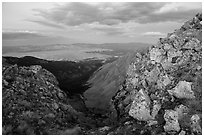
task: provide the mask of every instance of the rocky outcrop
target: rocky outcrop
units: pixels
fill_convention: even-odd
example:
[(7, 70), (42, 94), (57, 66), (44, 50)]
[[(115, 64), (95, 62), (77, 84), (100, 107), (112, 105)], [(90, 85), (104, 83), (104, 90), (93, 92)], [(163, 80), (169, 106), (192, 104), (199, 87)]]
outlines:
[(16, 65), (3, 65), (2, 78), (2, 125), (2, 130), (3, 134), (53, 134), (60, 130), (65, 130), (74, 126), (77, 122), (78, 118), (81, 114), (71, 107), (67, 101), (67, 98), (65, 93), (59, 89), (57, 80), (53, 74), (39, 66), (24, 67), (20, 67)]
[(201, 124), (197, 121), (201, 121), (202, 105), (202, 51), (202, 14), (197, 14), (194, 18), (184, 23), (184, 24), (180, 29), (176, 30), (172, 33), (169, 33), (166, 38), (160, 38), (158, 43), (150, 48), (148, 52), (144, 54), (136, 53), (134, 59), (129, 66), (126, 77), (125, 82), (112, 99), (112, 108), (114, 108), (117, 113), (117, 117), (120, 122), (128, 121), (126, 120), (132, 118), (137, 121), (136, 122), (138, 126), (142, 126), (145, 130), (137, 134), (201, 134)]

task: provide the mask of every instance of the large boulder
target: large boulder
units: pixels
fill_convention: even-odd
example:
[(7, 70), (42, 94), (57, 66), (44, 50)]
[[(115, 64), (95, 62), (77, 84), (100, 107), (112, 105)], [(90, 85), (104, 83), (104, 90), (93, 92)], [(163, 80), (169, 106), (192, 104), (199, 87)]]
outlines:
[(150, 100), (148, 96), (145, 92), (145, 91), (141, 89), (136, 95), (134, 100), (133, 101), (129, 111), (129, 115), (138, 120), (143, 121), (147, 121), (153, 119), (151, 115), (150, 114)]
[(194, 92), (192, 91), (191, 87), (192, 83), (190, 82), (183, 81), (179, 81), (179, 82), (176, 86), (176, 87), (171, 90), (168, 90), (168, 92), (178, 98), (182, 98), (191, 99), (195, 98)]

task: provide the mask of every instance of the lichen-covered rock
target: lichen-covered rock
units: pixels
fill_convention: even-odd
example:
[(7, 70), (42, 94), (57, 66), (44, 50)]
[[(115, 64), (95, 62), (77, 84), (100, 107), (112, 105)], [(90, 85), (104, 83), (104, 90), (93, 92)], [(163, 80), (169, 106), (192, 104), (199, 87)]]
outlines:
[(162, 58), (163, 51), (162, 50), (157, 48), (154, 48), (150, 50), (150, 58), (151, 60), (156, 62), (159, 63), (161, 62)]
[(110, 127), (106, 126), (105, 127), (99, 128), (100, 133), (101, 132), (104, 132), (110, 129)]
[(159, 89), (163, 89), (172, 82), (171, 81), (171, 80), (167, 74), (164, 74), (160, 73), (160, 76), (158, 80), (157, 81), (157, 85)]
[(153, 102), (153, 106), (151, 114), (154, 119), (155, 117), (158, 113), (161, 108), (161, 105), (159, 101), (158, 100), (154, 100)]
[(187, 133), (183, 130), (178, 134), (181, 135), (185, 135)]
[(191, 127), (194, 134), (201, 134), (202, 133), (201, 124), (201, 120), (199, 115), (198, 114), (194, 114), (191, 118)]
[(129, 115), (138, 120), (143, 121), (147, 121), (153, 118), (152, 117), (150, 114), (150, 109), (149, 104), (150, 106), (150, 100), (148, 96), (145, 92), (145, 91), (141, 89), (136, 95), (134, 100), (133, 101), (129, 111)]
[(175, 48), (170, 48), (172, 49), (167, 52), (168, 61), (174, 64), (175, 62), (176, 64), (176, 59), (180, 56), (182, 56), (182, 51), (174, 49)]
[(37, 73), (42, 69), (42, 67), (38, 65), (33, 65), (35, 66), (30, 66), (31, 71), (36, 74)]
[(194, 92), (192, 91), (191, 87), (192, 83), (191, 82), (181, 81), (177, 84), (177, 86), (171, 90), (168, 90), (168, 92), (178, 98), (182, 98), (191, 99), (195, 98)]
[(164, 118), (166, 122), (166, 125), (165, 123), (164, 128), (165, 132), (169, 133), (173, 133), (173, 134), (179, 131), (180, 129), (179, 123), (178, 120), (178, 116), (179, 118), (178, 113), (177, 111), (169, 110), (165, 110)]
[(189, 110), (190, 109), (182, 104), (178, 106), (176, 106), (174, 110), (178, 113), (178, 119), (182, 119), (184, 116), (188, 114)]
[(157, 82), (159, 77), (160, 72), (158, 68), (156, 67), (149, 72), (147, 72), (146, 80), (150, 83), (148, 84), (152, 84)]

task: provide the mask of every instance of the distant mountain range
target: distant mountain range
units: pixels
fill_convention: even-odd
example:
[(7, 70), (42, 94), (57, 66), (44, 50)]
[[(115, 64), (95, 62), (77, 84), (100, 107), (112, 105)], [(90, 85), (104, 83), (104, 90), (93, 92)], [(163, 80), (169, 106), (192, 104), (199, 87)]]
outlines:
[(97, 44), (77, 43), (75, 44), (59, 44), (39, 45), (33, 45), (13, 46), (4, 46), (4, 44), (3, 43), (2, 52), (3, 56), (11, 56), (18, 57), (29, 56), (33, 56), (39, 58), (50, 60), (62, 60), (77, 61), (90, 58), (102, 59), (106, 59), (115, 56), (115, 57), (122, 56), (130, 52), (137, 51), (142, 51), (150, 46), (150, 44), (140, 43), (113, 43)]

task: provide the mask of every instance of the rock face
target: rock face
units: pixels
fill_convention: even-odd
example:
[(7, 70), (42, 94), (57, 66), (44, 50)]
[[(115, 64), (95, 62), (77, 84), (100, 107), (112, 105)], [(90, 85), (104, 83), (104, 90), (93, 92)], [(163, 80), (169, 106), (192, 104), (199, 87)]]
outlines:
[(112, 108), (116, 109), (112, 111), (117, 111), (117, 118), (122, 122), (126, 121), (132, 118), (136, 120), (137, 125), (143, 127), (143, 130), (139, 134), (201, 134), (201, 124), (197, 121), (201, 121), (200, 118), (202, 111), (202, 58), (202, 14), (197, 14), (194, 18), (184, 23), (184, 24), (180, 29), (176, 30), (172, 33), (169, 33), (166, 38), (160, 38), (158, 43), (150, 48), (148, 52), (144, 54), (136, 53), (134, 59), (129, 66), (124, 84), (121, 87), (112, 99)]
[(59, 89), (57, 80), (56, 80), (55, 76), (40, 66), (23, 67), (19, 67), (16, 65), (7, 66), (3, 65), (2, 82), (2, 122), (3, 134), (51, 134), (57, 130), (63, 130), (70, 127), (74, 126), (80, 113), (73, 109), (72, 106), (67, 103), (66, 98), (66, 94)]
[(129, 115), (136, 119), (140, 120), (141, 121), (146, 121), (152, 119), (151, 115), (150, 114), (150, 109), (149, 104), (150, 106), (150, 100), (148, 96), (148, 94), (147, 96), (144, 90), (143, 92), (142, 88), (136, 95), (134, 100), (133, 101), (129, 111)]

